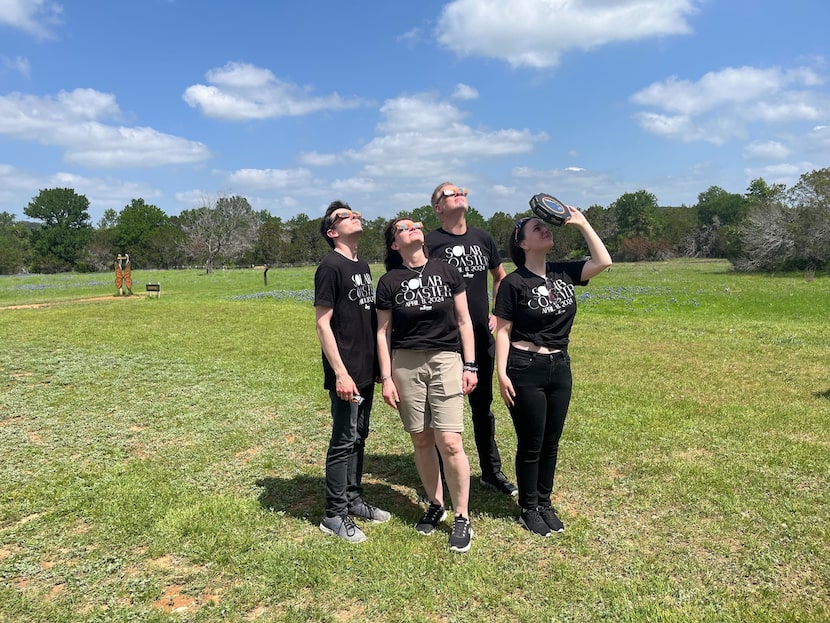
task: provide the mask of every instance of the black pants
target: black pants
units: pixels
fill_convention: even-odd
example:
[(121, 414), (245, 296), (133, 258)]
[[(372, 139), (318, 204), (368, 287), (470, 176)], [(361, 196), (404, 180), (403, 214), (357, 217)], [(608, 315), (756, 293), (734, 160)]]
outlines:
[(491, 410), (493, 398), (493, 381), (495, 346), (492, 335), (488, 333), (481, 335), (476, 333), (476, 360), (479, 368), (478, 375), (479, 382), (476, 387), (468, 396), (470, 407), (475, 443), (477, 450), (482, 477), (489, 478), (502, 469), (502, 463), (495, 437), (495, 416)]
[(330, 390), (332, 420), (332, 432), (325, 463), (325, 477), (326, 495), (325, 514), (330, 517), (348, 514), (349, 507), (359, 503), (362, 493), (362, 481), (365, 441), (369, 433), (369, 421), (373, 399), (374, 383), (360, 390), (364, 402), (359, 405), (350, 401), (340, 400), (335, 391)]
[(519, 505), (524, 509), (533, 509), (539, 506), (550, 506), (560, 439), (563, 431), (572, 391), (572, 378), (569, 355), (565, 352), (544, 355), (519, 350), (511, 347), (508, 355), (507, 372), (516, 393), (513, 406), (510, 410), (517, 436), (516, 469)]

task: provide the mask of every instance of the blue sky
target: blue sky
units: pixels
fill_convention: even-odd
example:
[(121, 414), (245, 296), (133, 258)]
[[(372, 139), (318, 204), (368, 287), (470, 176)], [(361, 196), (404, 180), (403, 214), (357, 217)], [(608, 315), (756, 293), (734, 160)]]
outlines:
[(822, 0), (609, 0), (302, 1), (124, 0), (0, 0), (0, 209), (23, 218), (23, 209), (42, 188), (71, 187), (88, 198), (94, 224), (108, 207), (118, 211), (138, 197), (172, 215), (221, 196), (244, 194), (254, 208), (287, 219), (301, 212), (317, 218), (332, 199), (344, 199), (369, 217), (388, 216), (427, 204), (433, 187), (446, 179), (470, 188), (469, 203), (484, 215), (525, 210), (530, 195), (546, 191), (577, 207), (608, 206), (623, 193), (646, 189), (663, 205), (695, 205), (698, 194), (713, 185), (742, 194), (753, 178), (793, 185), (802, 173), (830, 166), (829, 2)]

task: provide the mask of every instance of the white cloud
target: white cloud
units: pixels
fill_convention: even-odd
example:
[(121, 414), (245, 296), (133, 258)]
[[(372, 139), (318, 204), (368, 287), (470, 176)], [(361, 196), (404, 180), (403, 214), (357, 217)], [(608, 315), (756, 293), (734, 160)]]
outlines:
[(199, 162), (208, 158), (210, 154), (206, 146), (201, 143), (162, 133), (151, 128), (108, 125), (99, 120), (120, 116), (120, 111), (113, 95), (89, 89), (77, 89), (70, 92), (62, 91), (55, 97), (41, 97), (16, 93), (0, 97), (0, 134), (19, 140), (26, 140), (64, 148), (66, 161), (89, 166), (104, 167), (146, 167)]
[(234, 121), (254, 119), (267, 119), (288, 116), (301, 116), (324, 110), (334, 110), (353, 109), (369, 103), (357, 98), (345, 98), (336, 93), (324, 96), (311, 96), (311, 89), (280, 80), (271, 71), (250, 64), (230, 62), (223, 67), (211, 69), (206, 74), (207, 85), (199, 84), (188, 87), (183, 94), (183, 100), (192, 107), (200, 109), (205, 116)]
[(830, 126), (826, 125), (820, 125), (813, 128), (807, 135), (804, 144), (807, 150), (820, 154), (822, 160), (830, 160)]
[(455, 90), (453, 94), (453, 99), (466, 100), (473, 100), (478, 98), (479, 94), (478, 90), (468, 85), (462, 83), (458, 83)]
[(358, 177), (353, 178), (334, 180), (331, 185), (332, 189), (339, 192), (373, 192), (379, 190), (377, 183), (373, 179)]
[(5, 68), (11, 71), (18, 73), (27, 79), (31, 78), (31, 65), (28, 59), (20, 56), (13, 58), (2, 56), (0, 60)]
[(227, 179), (230, 184), (245, 189), (277, 189), (294, 188), (308, 185), (312, 179), (310, 170), (299, 168), (301, 169), (240, 169), (229, 174)]
[(23, 31), (39, 39), (48, 39), (54, 37), (53, 28), (59, 24), (63, 9), (61, 5), (49, 0), (0, 0), (0, 25), (6, 25)]
[(443, 8), (436, 30), (437, 41), (462, 56), (478, 56), (502, 59), (515, 67), (548, 68), (558, 66), (562, 53), (575, 49), (589, 50), (612, 42), (637, 40), (650, 37), (690, 33), (691, 29), (686, 20), (696, 11), (697, 0), (561, 0), (453, 0)]
[(631, 97), (632, 101), (643, 106), (652, 106), (670, 112), (694, 116), (728, 105), (742, 105), (748, 103), (764, 103), (765, 99), (775, 96), (774, 102), (785, 88), (793, 86), (807, 87), (820, 85), (820, 77), (808, 68), (798, 68), (794, 70), (784, 70), (780, 68), (760, 69), (749, 67), (727, 68), (717, 72), (709, 72), (695, 82), (671, 77), (664, 81), (655, 83), (636, 93)]
[(514, 129), (490, 130), (478, 127), (474, 128), (463, 122), (466, 113), (447, 102), (439, 101), (427, 93), (387, 100), (380, 109), (384, 117), (378, 125), (379, 135), (361, 148), (345, 152), (343, 157), (364, 164), (364, 174), (372, 178), (393, 177), (445, 177), (451, 173), (458, 174), (463, 172), (466, 163), (489, 158), (529, 152), (537, 142), (548, 140), (544, 132), (536, 134), (527, 129), (518, 130)]
[(788, 157), (791, 152), (789, 148), (777, 141), (753, 141), (744, 148), (743, 153), (744, 158), (750, 160), (756, 159), (763, 160), (770, 160), (775, 159), (780, 160)]
[(631, 96), (632, 103), (657, 110), (639, 111), (634, 116), (641, 127), (648, 132), (670, 139), (684, 142), (703, 141), (719, 144), (747, 135), (750, 124), (779, 124), (820, 120), (830, 114), (830, 103), (818, 88), (823, 84), (820, 75), (807, 66), (794, 69), (739, 67), (706, 73), (697, 81), (683, 80), (673, 77), (652, 84)]
[(768, 184), (784, 184), (788, 187), (795, 185), (803, 173), (817, 168), (814, 163), (804, 161), (795, 163), (780, 163), (762, 167), (748, 168), (744, 169), (746, 180), (750, 181), (759, 178), (763, 178)]
[(339, 157), (335, 154), (323, 154), (316, 152), (301, 152), (297, 157), (300, 163), (309, 166), (330, 166), (335, 164), (339, 161)]

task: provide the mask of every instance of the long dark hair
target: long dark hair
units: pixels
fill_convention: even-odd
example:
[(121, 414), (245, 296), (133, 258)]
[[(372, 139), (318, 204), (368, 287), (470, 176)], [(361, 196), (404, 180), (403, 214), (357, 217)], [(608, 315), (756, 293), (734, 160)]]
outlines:
[(519, 243), (525, 238), (525, 227), (532, 217), (524, 217), (518, 221), (510, 235), (509, 242), (509, 254), (514, 264), (518, 267), (523, 267), (526, 262), (526, 257), (524, 249), (520, 247)]
[(408, 220), (401, 217), (390, 220), (384, 231), (384, 235), (386, 247), (386, 253), (384, 261), (385, 267), (387, 272), (395, 268), (403, 266), (403, 259), (399, 252), (390, 247), (394, 243), (397, 223), (402, 220)]

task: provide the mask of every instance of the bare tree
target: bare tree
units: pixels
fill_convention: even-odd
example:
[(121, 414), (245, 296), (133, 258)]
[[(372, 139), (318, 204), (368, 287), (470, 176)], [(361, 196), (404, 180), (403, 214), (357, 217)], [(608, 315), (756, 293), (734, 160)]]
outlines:
[(230, 257), (245, 251), (253, 245), (256, 238), (258, 220), (247, 199), (241, 196), (219, 197), (215, 202), (206, 200), (205, 205), (199, 208), (183, 212), (179, 218), (180, 224), (187, 237), (187, 252), (194, 257), (204, 261), (206, 273), (212, 273), (215, 260), (219, 257)]

